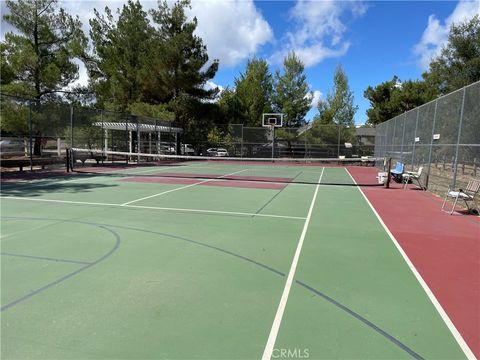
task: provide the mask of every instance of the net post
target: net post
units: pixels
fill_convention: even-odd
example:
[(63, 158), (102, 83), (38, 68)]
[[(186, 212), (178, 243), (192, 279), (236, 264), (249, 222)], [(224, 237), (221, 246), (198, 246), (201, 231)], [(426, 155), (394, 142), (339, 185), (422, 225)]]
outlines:
[(387, 158), (387, 178), (385, 184), (385, 188), (390, 188), (390, 181), (391, 175), (390, 177), (391, 168), (392, 158)]
[(30, 99), (28, 102), (28, 114), (29, 134), (29, 159), (30, 171), (33, 171), (33, 134), (32, 115), (32, 102)]
[(70, 171), (70, 150), (68, 147), (66, 150), (66, 170), (68, 174)]

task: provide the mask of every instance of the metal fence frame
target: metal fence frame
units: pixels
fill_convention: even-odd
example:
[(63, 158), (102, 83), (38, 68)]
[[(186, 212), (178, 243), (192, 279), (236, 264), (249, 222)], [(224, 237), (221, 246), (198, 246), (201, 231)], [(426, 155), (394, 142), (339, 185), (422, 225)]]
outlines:
[[(33, 160), (40, 156), (65, 156), (65, 147), (98, 150), (108, 150), (132, 153), (173, 154), (182, 154), (178, 126), (172, 122), (159, 119), (131, 115), (127, 113), (102, 110), (91, 107), (73, 105), (66, 103), (45, 103), (30, 99), (0, 93), (0, 119), (10, 121), (10, 130), (15, 120), (20, 125), (10, 132), (11, 136), (24, 141), (24, 155), (30, 158), (30, 168), (34, 167)], [(202, 129), (192, 143), (195, 148), (195, 155), (206, 155), (206, 150), (211, 147), (226, 148), (231, 156), (242, 157), (269, 157), (318, 158), (358, 157), (374, 155), (373, 134), (357, 136), (357, 128), (327, 124), (311, 123), (301, 128), (280, 128), (275, 131), (264, 127), (254, 127), (233, 123), (227, 120), (225, 125), (219, 124), (213, 126), (218, 136), (215, 141), (206, 134), (213, 129)], [(38, 144), (40, 136), (42, 141), (46, 140), (47, 145), (42, 148), (42, 154), (38, 154)], [(138, 155), (125, 158), (126, 162), (138, 159)], [(189, 143), (188, 137), (183, 136), (184, 143)]]
[(404, 163), (406, 170), (416, 171), (421, 165), (425, 169), (423, 181), (424, 186), (434, 192), (443, 193), (449, 188), (461, 187), (472, 177), (478, 177), (480, 173), (480, 82), (476, 82), (395, 117), (376, 126), (375, 148), (374, 157), (380, 157), (391, 158)]
[[(23, 139), (25, 145), (24, 155), (29, 159), (31, 171), (34, 165), (39, 137), (47, 143), (56, 143), (55, 148), (44, 149), (42, 145), (42, 157), (50, 156), (65, 157), (65, 147), (80, 147), (107, 150), (104, 146), (121, 146), (122, 151), (132, 151), (131, 143), (140, 144), (140, 137), (139, 126), (150, 127), (146, 131), (156, 134), (146, 139), (154, 142), (156, 149), (160, 149), (162, 140), (169, 143), (174, 147), (178, 147), (178, 138), (176, 134), (180, 133), (181, 129), (171, 121), (141, 116), (134, 116), (128, 113), (103, 110), (89, 107), (73, 105), (65, 103), (56, 104), (39, 102), (34, 99), (0, 93), (0, 120), (5, 121), (14, 121), (18, 123), (18, 130), (9, 133), (9, 137)], [(125, 130), (119, 131), (108, 129), (108, 124), (118, 123), (125, 126)], [(132, 139), (132, 132), (136, 132), (136, 137)], [(170, 136), (162, 135), (166, 133), (175, 134)], [(83, 134), (86, 128), (90, 129)], [(137, 145), (138, 150), (141, 145)]]

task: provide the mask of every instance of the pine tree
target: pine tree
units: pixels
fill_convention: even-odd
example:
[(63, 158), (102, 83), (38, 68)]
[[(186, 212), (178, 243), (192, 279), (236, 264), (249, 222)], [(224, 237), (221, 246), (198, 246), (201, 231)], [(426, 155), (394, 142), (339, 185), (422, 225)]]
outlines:
[(201, 106), (204, 101), (214, 99), (218, 93), (218, 89), (206, 90), (205, 86), (206, 82), (214, 77), (218, 69), (218, 60), (214, 60), (211, 64), (207, 66), (209, 59), (206, 48), (202, 39), (194, 34), (197, 27), (197, 21), (195, 17), (192, 21), (188, 21), (184, 10), (190, 6), (190, 0), (179, 0), (170, 7), (168, 2), (159, 3), (158, 9), (150, 11), (154, 21), (158, 26), (155, 35), (155, 42), (151, 51), (156, 55), (151, 60), (151, 69), (152, 87), (160, 90), (162, 97), (157, 99), (151, 91), (151, 100), (168, 102), (175, 115), (175, 119), (185, 126), (195, 120), (195, 106)]
[(284, 126), (289, 127), (302, 127), (305, 123), (305, 116), (310, 109), (310, 100), (311, 96), (304, 72), (304, 65), (294, 52), (290, 52), (284, 60), (283, 74), (277, 71), (275, 77), (275, 93), (273, 99), (275, 112), (283, 113), (286, 120)]
[(424, 78), (429, 85), (435, 87), (441, 94), (445, 94), (480, 80), (480, 15), (476, 15), (471, 19), (462, 23), (453, 24), (449, 33), (448, 42), (443, 48), (440, 55), (431, 62), (429, 67), (429, 71), (423, 74)]
[(329, 92), (325, 101), (320, 101), (318, 105), (318, 110), (319, 114), (314, 118), (313, 126), (309, 135), (313, 138), (312, 142), (327, 145), (335, 145), (335, 151), (338, 143), (352, 142), (354, 134), (354, 115), (358, 108), (353, 103), (353, 94), (348, 85), (348, 78), (340, 65), (338, 65), (334, 74), (334, 85), (333, 90)]
[(348, 79), (340, 64), (338, 65), (335, 71), (334, 78), (334, 86), (332, 91), (327, 96), (327, 101), (320, 101), (318, 107), (319, 115), (315, 118), (323, 124), (332, 124), (344, 126), (354, 126), (354, 116), (358, 108), (353, 103), (354, 100), (353, 93), (350, 89), (348, 83)]
[(122, 8), (117, 10), (119, 15), (118, 20), (114, 19), (112, 12), (107, 6), (105, 10), (105, 16), (94, 10), (95, 18), (90, 20), (91, 29), (90, 34), (94, 48), (93, 55), (87, 63), (92, 86), (95, 90), (98, 103), (102, 106), (112, 107), (117, 110), (126, 110), (130, 104), (141, 101), (144, 84), (149, 75), (146, 67), (153, 36), (153, 29), (140, 3), (129, 0)]
[(6, 6), (11, 12), (3, 16), (4, 20), (16, 28), (16, 33), (8, 32), (5, 36), (5, 41), (2, 45), (2, 67), (7, 66), (2, 71), (2, 77), (6, 74), (10, 76), (10, 81), (7, 85), (2, 79), (2, 91), (33, 97), (39, 101), (44, 98), (53, 97), (78, 78), (78, 65), (73, 61), (87, 46), (87, 40), (81, 29), (81, 22), (58, 7), (56, 0), (19, 0), (17, 1), (7, 1)]
[(241, 74), (239, 78), (235, 79), (235, 92), (244, 115), (244, 125), (251, 126), (261, 126), (262, 118), (262, 113), (268, 113), (272, 111), (273, 79), (265, 60), (253, 58), (248, 61), (245, 73)]

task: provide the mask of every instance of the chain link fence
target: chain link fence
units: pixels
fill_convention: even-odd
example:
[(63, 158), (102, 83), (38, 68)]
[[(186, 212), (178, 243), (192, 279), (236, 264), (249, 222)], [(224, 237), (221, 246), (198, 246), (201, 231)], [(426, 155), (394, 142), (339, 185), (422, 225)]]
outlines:
[(480, 176), (480, 81), (470, 85), (416, 108), (378, 125), (376, 129), (375, 146), (375, 157), (388, 157), (405, 164), (405, 170), (416, 171), (423, 166), (422, 179), (422, 184), (434, 193), (444, 194), (449, 187), (464, 187), (470, 178)]
[[(3, 169), (10, 166), (16, 167), (28, 160), (30, 168), (48, 165), (62, 165), (68, 148), (96, 149), (126, 152), (140, 152), (160, 154), (173, 154), (178, 152), (181, 129), (177, 127), (170, 121), (96, 109), (94, 108), (55, 103), (44, 103), (29, 99), (4, 94), (0, 94), (0, 120), (1, 128), (0, 151)], [(134, 160), (129, 158), (117, 159), (102, 157), (95, 157), (84, 154), (77, 159), (83, 162), (87, 160), (105, 161)]]
[(327, 158), (372, 156), (374, 151), (374, 129), (337, 126), (312, 123), (300, 128), (277, 128), (251, 127), (240, 124), (215, 125), (211, 128), (202, 130), (203, 135), (197, 138), (191, 134), (183, 134), (183, 130), (173, 122), (159, 119), (66, 104), (37, 102), (33, 100), (0, 94), (1, 147), (2, 169), (9, 166), (13, 160), (24, 161), (28, 160), (31, 168), (38, 164), (55, 163), (59, 166), (64, 160), (67, 148), (78, 148), (88, 150), (103, 150), (132, 153), (127, 156), (122, 155), (96, 156), (86, 153), (77, 155), (77, 160), (84, 162), (135, 161), (134, 153), (195, 155), (208, 156), (213, 152), (208, 149), (217, 148), (226, 149), (229, 156), (235, 157), (280, 158)]
[(205, 155), (205, 151), (209, 148), (222, 148), (227, 150), (229, 156), (252, 158), (268, 158), (272, 157), (279, 158), (336, 158), (341, 157), (352, 158), (366, 156), (373, 156), (374, 148), (374, 136), (375, 132), (373, 128), (361, 128), (330, 125), (309, 124), (301, 128), (277, 128), (273, 129), (262, 127), (250, 127), (239, 124), (231, 124), (229, 125), (216, 125), (214, 130), (210, 134), (209, 138), (194, 145), (199, 155)]

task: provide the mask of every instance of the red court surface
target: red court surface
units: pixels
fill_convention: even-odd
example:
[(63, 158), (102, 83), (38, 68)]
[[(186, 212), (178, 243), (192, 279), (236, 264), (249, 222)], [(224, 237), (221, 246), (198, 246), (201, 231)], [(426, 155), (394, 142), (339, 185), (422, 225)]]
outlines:
[(168, 173), (164, 172), (151, 175), (152, 176), (138, 176), (130, 177), (120, 180), (127, 182), (157, 183), (166, 184), (192, 185), (196, 184), (202, 186), (234, 187), (260, 189), (269, 189), (280, 190), (286, 187), (292, 178), (276, 177), (239, 176), (235, 175), (229, 176), (224, 176), (225, 181), (215, 175), (209, 174), (183, 173)]
[[(231, 180), (239, 180), (263, 182), (279, 182), (288, 183), (292, 181), (292, 178), (288, 177), (275, 177), (253, 176), (229, 175), (228, 176), (222, 175), (221, 178)], [(194, 173), (164, 172), (153, 174), (149, 176), (165, 177), (184, 178), (207, 179), (214, 179), (219, 177), (221, 175), (210, 174)]]
[[(428, 192), (418, 190), (411, 185), (405, 191), (400, 184), (392, 183), (390, 189), (379, 187), (362, 187), (362, 190), (400, 245), (406, 253), (476, 357), (480, 357), (480, 217), (472, 215), (449, 214), (441, 211), (442, 199)], [(373, 168), (349, 167), (349, 171), (357, 183), (365, 183), (377, 175), (378, 169)]]

